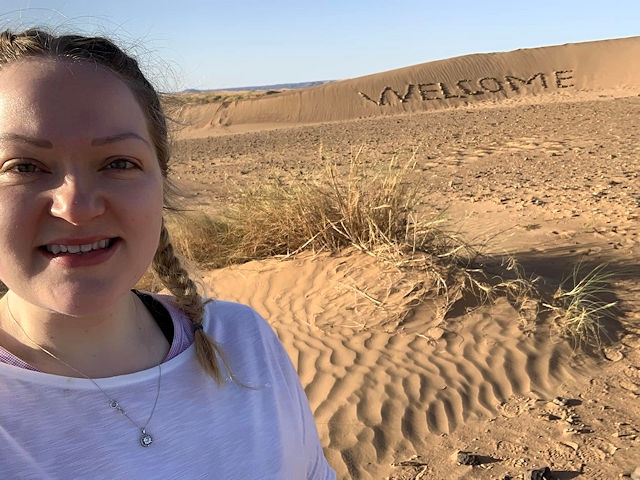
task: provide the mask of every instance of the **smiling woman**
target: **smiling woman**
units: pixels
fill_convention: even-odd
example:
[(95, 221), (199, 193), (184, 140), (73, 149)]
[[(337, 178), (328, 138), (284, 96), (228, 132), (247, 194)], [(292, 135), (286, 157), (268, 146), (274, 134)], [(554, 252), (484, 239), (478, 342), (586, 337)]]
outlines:
[[(10, 290), (9, 296), (16, 310), (33, 305), (61, 314), (75, 316), (94, 315), (107, 307), (116, 308), (115, 298), (122, 304), (110, 314), (125, 317), (130, 304), (129, 291), (150, 264), (156, 250), (162, 222), (163, 175), (152, 145), (145, 116), (130, 89), (112, 72), (89, 63), (63, 59), (32, 58), (8, 64), (1, 70), (0, 97), (0, 128), (3, 138), (0, 144), (0, 204), (5, 205), (0, 214), (0, 244), (16, 254), (0, 259), (0, 277)], [(48, 322), (31, 313), (25, 313), (22, 325), (29, 330)], [(105, 248), (92, 249), (79, 256), (80, 246), (106, 242)], [(47, 337), (35, 339), (46, 344)], [(155, 359), (148, 359), (147, 364), (157, 363)], [(101, 366), (110, 364), (101, 358)]]
[[(157, 478), (257, 478), (316, 479), (335, 478), (325, 460), (306, 399), (289, 359), (268, 324), (246, 306), (203, 299), (175, 255), (163, 219), (169, 157), (166, 124), (157, 94), (138, 68), (137, 63), (107, 39), (75, 36), (55, 37), (38, 29), (17, 33), (0, 33), (0, 249), (0, 279), (9, 290), (0, 301), (0, 439), (0, 467), (6, 478), (127, 478), (141, 471)], [(172, 296), (160, 296), (132, 290), (151, 263)]]

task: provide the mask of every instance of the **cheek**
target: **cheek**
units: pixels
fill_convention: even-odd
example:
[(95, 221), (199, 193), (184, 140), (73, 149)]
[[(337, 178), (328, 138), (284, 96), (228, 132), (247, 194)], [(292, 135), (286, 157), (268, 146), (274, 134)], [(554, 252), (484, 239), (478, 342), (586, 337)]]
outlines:
[(127, 201), (127, 205), (124, 207), (131, 227), (137, 230), (140, 238), (155, 240), (156, 246), (162, 222), (163, 206), (163, 190), (160, 184), (152, 188), (142, 189), (135, 192), (131, 198)]
[[(40, 201), (29, 194), (24, 195), (18, 194), (0, 186), (0, 240), (3, 244), (10, 243), (20, 246), (26, 247), (25, 242), (31, 245), (33, 241), (27, 239), (33, 236), (36, 227), (42, 215), (42, 211), (44, 207)], [(11, 252), (4, 251), (6, 254)]]
[(0, 186), (0, 249), (2, 253), (0, 257), (0, 281), (10, 283), (19, 276), (34, 270), (33, 253), (41, 211), (37, 201), (32, 198), (24, 198), (14, 195), (8, 195)]
[(104, 182), (101, 186), (101, 190), (104, 196), (116, 205), (118, 210), (127, 209), (131, 215), (147, 215), (152, 212), (162, 212), (163, 206), (164, 190), (162, 178), (159, 171), (144, 175), (129, 182)]

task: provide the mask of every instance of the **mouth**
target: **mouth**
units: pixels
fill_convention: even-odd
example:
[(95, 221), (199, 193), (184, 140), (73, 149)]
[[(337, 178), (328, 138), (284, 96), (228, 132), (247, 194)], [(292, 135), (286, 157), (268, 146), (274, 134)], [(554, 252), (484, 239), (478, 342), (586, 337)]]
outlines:
[(108, 239), (103, 239), (92, 243), (68, 245), (62, 244), (50, 244), (42, 246), (41, 248), (50, 254), (55, 255), (65, 254), (80, 255), (95, 251), (108, 249), (116, 242), (117, 238), (112, 238)]

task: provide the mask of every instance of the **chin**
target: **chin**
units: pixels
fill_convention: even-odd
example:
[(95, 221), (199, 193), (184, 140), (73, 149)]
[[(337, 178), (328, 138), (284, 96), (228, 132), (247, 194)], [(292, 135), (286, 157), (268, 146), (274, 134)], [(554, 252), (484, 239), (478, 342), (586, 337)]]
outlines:
[[(108, 283), (93, 281), (87, 281), (80, 284), (70, 283), (61, 283), (52, 289), (47, 289), (46, 293), (41, 291), (34, 297), (33, 304), (55, 313), (73, 317), (91, 316), (116, 308), (130, 295), (131, 286), (127, 283), (123, 285), (115, 285)], [(23, 296), (27, 301), (29, 301), (29, 296)], [(14, 292), (21, 296), (19, 292)]]

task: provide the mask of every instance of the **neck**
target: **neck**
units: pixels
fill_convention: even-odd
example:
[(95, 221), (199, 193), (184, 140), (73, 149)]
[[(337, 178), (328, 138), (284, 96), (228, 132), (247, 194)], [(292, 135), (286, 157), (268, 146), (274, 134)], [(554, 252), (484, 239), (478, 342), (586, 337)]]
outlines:
[(28, 302), (10, 291), (0, 302), (0, 320), (3, 332), (0, 344), (32, 366), (44, 372), (77, 377), (104, 377), (130, 373), (155, 366), (163, 360), (169, 346), (153, 318), (135, 295), (129, 291), (118, 299), (106, 310), (83, 316), (71, 316), (45, 309)]

